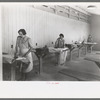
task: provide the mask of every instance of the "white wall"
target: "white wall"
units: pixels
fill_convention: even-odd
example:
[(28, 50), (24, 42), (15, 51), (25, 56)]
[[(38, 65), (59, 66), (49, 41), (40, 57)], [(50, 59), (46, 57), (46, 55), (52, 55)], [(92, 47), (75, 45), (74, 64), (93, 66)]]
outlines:
[(10, 6), (4, 6), (3, 9), (3, 52), (10, 52), (12, 43), (15, 47), (16, 38), (18, 34), (18, 32), (17, 31), (22, 28), (23, 28), (27, 31), (27, 35), (32, 38), (32, 41), (35, 48), (37, 46), (34, 44), (38, 43), (38, 47), (43, 47), (45, 45), (51, 46), (53, 41), (54, 42), (55, 42), (59, 34), (62, 33), (65, 35), (65, 39), (67, 43), (70, 43), (73, 39), (73, 41), (77, 41), (81, 40), (86, 39), (89, 32), (89, 24), (88, 24), (84, 22), (79, 21), (72, 19), (67, 18), (60, 16), (47, 12), (30, 7), (22, 6), (23, 5), (15, 6), (17, 5)]
[(90, 19), (90, 32), (93, 38), (93, 41), (98, 43), (99, 44), (95, 45), (93, 49), (99, 51), (100, 49), (100, 15), (92, 15)]
[[(0, 42), (0, 81), (1, 81), (3, 77), (2, 76), (2, 42)], [(2, 41), (2, 6), (0, 6), (0, 41)]]

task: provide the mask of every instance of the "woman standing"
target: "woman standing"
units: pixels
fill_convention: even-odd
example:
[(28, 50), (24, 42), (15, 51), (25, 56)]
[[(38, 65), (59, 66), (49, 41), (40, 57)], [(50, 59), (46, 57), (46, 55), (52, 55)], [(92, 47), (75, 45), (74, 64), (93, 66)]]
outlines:
[[(30, 38), (25, 35), (27, 34), (25, 30), (26, 29), (21, 29), (18, 31), (19, 35), (17, 38), (15, 50), (15, 57), (22, 56), (22, 57), (26, 54), (28, 55), (24, 56), (27, 57), (25, 58), (29, 60), (29, 63), (27, 67), (25, 68), (23, 68), (22, 73), (26, 73), (30, 72), (33, 68), (33, 61), (32, 54), (30, 51), (28, 54), (27, 53), (28, 51), (33, 49), (33, 47), (32, 42)], [(35, 50), (34, 49), (34, 51), (35, 51)]]

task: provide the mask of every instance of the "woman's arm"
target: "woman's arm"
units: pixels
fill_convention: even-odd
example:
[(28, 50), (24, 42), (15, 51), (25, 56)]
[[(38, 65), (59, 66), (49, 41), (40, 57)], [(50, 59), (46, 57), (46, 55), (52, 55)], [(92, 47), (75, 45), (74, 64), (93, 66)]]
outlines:
[(18, 41), (18, 38), (20, 37), (17, 37), (15, 49), (15, 52), (14, 57), (18, 57), (19, 53)]
[(27, 55), (31, 52), (36, 52), (33, 46), (31, 39), (29, 37), (28, 42), (30, 48), (22, 57), (28, 56)]
[(58, 48), (58, 38), (55, 43), (55, 48)]
[(31, 38), (29, 38), (29, 39), (28, 43), (29, 41), (30, 51), (36, 52), (35, 51)]
[(64, 49), (66, 46), (66, 42), (64, 38)]

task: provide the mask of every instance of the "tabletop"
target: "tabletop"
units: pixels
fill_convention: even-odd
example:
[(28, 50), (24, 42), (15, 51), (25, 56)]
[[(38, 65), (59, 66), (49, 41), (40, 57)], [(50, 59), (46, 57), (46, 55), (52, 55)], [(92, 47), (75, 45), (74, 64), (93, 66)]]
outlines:
[[(3, 63), (7, 63), (11, 64), (13, 59), (15, 58), (9, 54), (6, 55), (2, 55)], [(16, 60), (16, 61), (20, 61), (19, 60), (23, 62), (29, 62), (28, 59), (24, 58), (26, 57), (21, 57), (19, 56)]]

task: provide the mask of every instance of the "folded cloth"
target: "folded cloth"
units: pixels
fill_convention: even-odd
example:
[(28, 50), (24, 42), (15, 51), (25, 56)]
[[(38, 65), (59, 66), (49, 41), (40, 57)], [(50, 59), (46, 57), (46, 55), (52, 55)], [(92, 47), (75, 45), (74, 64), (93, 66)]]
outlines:
[[(15, 59), (10, 55), (3, 55), (3, 63), (7, 63), (11, 64), (13, 59)], [(24, 57), (20, 57), (20, 56), (17, 58), (16, 59), (18, 62), (19, 60), (26, 63), (30, 61), (26, 58)]]
[(20, 60), (27, 59), (25, 57), (19, 57), (15, 60)]
[(70, 50), (66, 47), (67, 48), (60, 48), (48, 47), (49, 51), (49, 52), (53, 53), (54, 52), (60, 52)]

